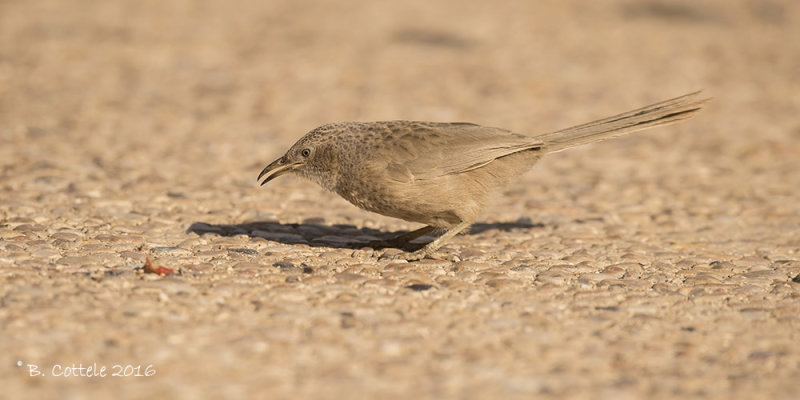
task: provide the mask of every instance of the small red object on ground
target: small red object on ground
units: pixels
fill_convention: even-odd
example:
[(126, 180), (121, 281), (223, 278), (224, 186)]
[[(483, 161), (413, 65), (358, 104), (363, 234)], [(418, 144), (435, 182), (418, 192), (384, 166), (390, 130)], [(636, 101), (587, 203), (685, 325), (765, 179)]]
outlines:
[(146, 261), (143, 267), (142, 267), (145, 273), (153, 273), (161, 275), (166, 275), (175, 273), (175, 269), (168, 268), (161, 266), (154, 266), (151, 262), (149, 258), (146, 258)]

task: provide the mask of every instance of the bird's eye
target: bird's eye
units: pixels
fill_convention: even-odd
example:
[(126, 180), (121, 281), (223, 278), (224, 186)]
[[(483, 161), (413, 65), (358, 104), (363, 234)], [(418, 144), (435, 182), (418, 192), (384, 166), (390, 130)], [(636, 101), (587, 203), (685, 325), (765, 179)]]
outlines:
[(309, 157), (311, 153), (311, 150), (309, 149), (304, 149), (301, 151), (301, 155), (304, 157)]

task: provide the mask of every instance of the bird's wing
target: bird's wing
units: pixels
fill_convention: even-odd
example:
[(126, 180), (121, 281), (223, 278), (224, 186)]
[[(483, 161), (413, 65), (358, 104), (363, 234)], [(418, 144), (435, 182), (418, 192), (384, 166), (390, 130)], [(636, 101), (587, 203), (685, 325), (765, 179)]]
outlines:
[(413, 122), (391, 127), (391, 134), (386, 137), (381, 147), (381, 159), (386, 161), (385, 168), (390, 178), (400, 181), (407, 181), (431, 179), (447, 175), (466, 172), (483, 166), (498, 158), (522, 151), (539, 149), (543, 144), (536, 139), (513, 133), (503, 129), (486, 127), (467, 123), (431, 123)]

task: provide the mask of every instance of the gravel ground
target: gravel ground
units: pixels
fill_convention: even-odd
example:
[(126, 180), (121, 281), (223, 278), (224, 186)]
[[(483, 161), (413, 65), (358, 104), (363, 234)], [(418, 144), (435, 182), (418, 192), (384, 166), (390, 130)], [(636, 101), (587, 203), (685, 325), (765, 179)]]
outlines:
[[(795, 1), (427, 1), (383, 2), (365, 1), (85, 1), (0, 1), (0, 388), (0, 398), (533, 398), (690, 398), (795, 399), (800, 390), (800, 180), (800, 5)], [(283, 177), (259, 189), (255, 179), (260, 170), (309, 129), (331, 121), (401, 119), (468, 121), (535, 134), (601, 117), (702, 88), (715, 99), (699, 116), (684, 123), (549, 156), (500, 195), (472, 231), (454, 238), (443, 250), (464, 260), (403, 262), (380, 259), (364, 243), (419, 226), (365, 212), (299, 178)], [(142, 271), (146, 257), (177, 272), (163, 276)]]

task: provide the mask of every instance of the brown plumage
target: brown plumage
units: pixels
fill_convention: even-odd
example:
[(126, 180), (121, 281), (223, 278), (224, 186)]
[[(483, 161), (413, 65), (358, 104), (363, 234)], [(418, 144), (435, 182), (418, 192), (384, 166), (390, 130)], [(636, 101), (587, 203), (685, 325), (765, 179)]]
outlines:
[(338, 194), (360, 208), (384, 215), (426, 224), (426, 227), (408, 233), (386, 244), (398, 245), (436, 230), (447, 229), (445, 233), (419, 251), (404, 255), (408, 259), (418, 259), (429, 255), (476, 220), (488, 201), (489, 195), (507, 185), (512, 178), (526, 172), (542, 155), (576, 146), (608, 139), (643, 129), (667, 124), (688, 118), (697, 113), (706, 101), (697, 92), (604, 119), (542, 135), (526, 136), (498, 128), (485, 127), (468, 123), (444, 123), (411, 121), (353, 122), (327, 124), (312, 130), (291, 147), (284, 156), (266, 166), (259, 175), (262, 185), (278, 176), (288, 172), (295, 172)]

